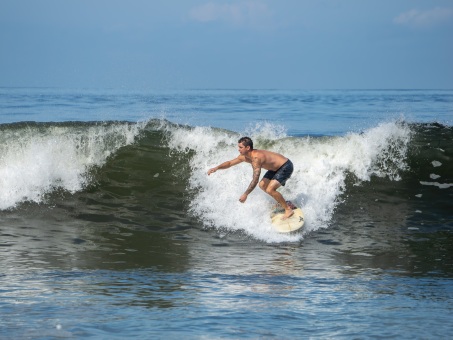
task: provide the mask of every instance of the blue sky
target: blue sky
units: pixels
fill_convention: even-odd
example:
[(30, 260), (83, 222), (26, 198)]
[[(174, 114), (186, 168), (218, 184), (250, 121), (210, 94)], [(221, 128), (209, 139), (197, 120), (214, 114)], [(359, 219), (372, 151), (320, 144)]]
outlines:
[(42, 86), (80, 88), (170, 89), (205, 88), (310, 89), (453, 89), (453, 1), (449, 0), (245, 0), (168, 0), (162, 1), (140, 0), (0, 0), (0, 86)]

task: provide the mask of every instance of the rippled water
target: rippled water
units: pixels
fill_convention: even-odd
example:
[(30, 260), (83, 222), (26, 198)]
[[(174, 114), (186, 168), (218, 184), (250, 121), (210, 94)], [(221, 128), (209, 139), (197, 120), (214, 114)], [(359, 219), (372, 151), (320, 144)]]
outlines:
[[(64, 337), (79, 337), (121, 338), (128, 337), (243, 338), (269, 337), (282, 338), (305, 337), (326, 338), (344, 337), (368, 338), (379, 337), (416, 338), (444, 337), (451, 329), (450, 321), (452, 288), (451, 279), (427, 276), (407, 275), (396, 270), (390, 271), (383, 268), (378, 254), (347, 253), (338, 251), (332, 242), (326, 242), (326, 232), (309, 238), (301, 245), (267, 245), (254, 242), (237, 235), (230, 239), (195, 230), (167, 235), (157, 247), (166, 253), (153, 258), (156, 249), (152, 240), (154, 235), (142, 234), (142, 248), (134, 242), (135, 249), (124, 249), (122, 254), (98, 250), (87, 256), (92, 261), (83, 266), (76, 252), (53, 254), (55, 261), (72, 265), (67, 268), (44, 269), (35, 254), (32, 263), (23, 264), (23, 268), (10, 269), (1, 276), (2, 298), (2, 336), (21, 338)], [(128, 246), (128, 238), (137, 236), (123, 233), (124, 246)]]

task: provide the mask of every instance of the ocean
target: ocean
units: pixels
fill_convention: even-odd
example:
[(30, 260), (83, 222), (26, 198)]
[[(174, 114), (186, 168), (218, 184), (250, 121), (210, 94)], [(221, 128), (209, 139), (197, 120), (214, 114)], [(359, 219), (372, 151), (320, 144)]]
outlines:
[[(381, 338), (416, 339), (448, 339), (453, 332), (453, 90), (214, 90), (137, 91), (118, 89), (0, 88), (0, 339), (98, 339), (151, 338), (223, 339), (254, 338), (372, 339)], [(273, 200), (257, 187), (243, 204), (237, 201), (252, 179), (251, 166), (243, 164), (207, 176), (207, 169), (237, 156), (237, 140), (244, 134), (253, 138), (256, 147), (280, 152), (292, 160), (296, 169), (281, 194), (304, 209), (305, 225), (298, 233), (280, 234), (272, 230), (269, 215)]]

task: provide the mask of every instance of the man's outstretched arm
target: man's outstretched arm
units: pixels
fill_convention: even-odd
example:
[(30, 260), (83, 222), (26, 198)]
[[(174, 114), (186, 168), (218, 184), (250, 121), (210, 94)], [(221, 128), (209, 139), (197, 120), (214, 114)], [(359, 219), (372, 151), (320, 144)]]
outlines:
[(230, 168), (230, 167), (238, 164), (244, 161), (238, 157), (232, 160), (224, 162), (217, 166), (208, 170), (207, 174), (209, 175), (212, 173), (216, 172), (217, 170), (221, 170)]

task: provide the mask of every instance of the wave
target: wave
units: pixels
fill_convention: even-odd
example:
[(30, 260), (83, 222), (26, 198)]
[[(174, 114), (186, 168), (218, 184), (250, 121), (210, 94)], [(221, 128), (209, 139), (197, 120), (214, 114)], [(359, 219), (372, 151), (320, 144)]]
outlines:
[(119, 149), (134, 142), (141, 129), (141, 124), (113, 123), (30, 123), (21, 123), (0, 125), (0, 185), (2, 189), (0, 193), (0, 209), (8, 209), (24, 201), (43, 202), (46, 194), (57, 189), (63, 189), (72, 193), (82, 190), (90, 183), (90, 170), (95, 167), (100, 167), (104, 165), (107, 159)]
[[(310, 232), (331, 226), (339, 207), (362, 207), (365, 196), (370, 202), (393, 201), (394, 196), (403, 201), (424, 202), (426, 209), (439, 210), (441, 215), (449, 214), (453, 171), (451, 139), (453, 135), (451, 127), (435, 124), (409, 124), (397, 121), (382, 123), (360, 133), (350, 133), (340, 137), (289, 136), (278, 126), (266, 123), (257, 125), (240, 133), (209, 127), (179, 125), (163, 120), (151, 120), (146, 122), (22, 123), (0, 125), (0, 210), (20, 209), (25, 204), (52, 204), (63, 195), (65, 200), (78, 199), (76, 195), (83, 195), (91, 211), (114, 211), (124, 220), (138, 224), (174, 222), (170, 216), (185, 214), (195, 219), (204, 227), (217, 229), (220, 233), (239, 232), (267, 242), (298, 241)], [(206, 172), (210, 167), (237, 156), (237, 141), (241, 135), (248, 135), (254, 139), (256, 148), (270, 149), (285, 155), (293, 161), (295, 170), (286, 187), (281, 189), (284, 197), (303, 207), (306, 218), (306, 225), (303, 232), (292, 235), (276, 234), (270, 225), (268, 215), (272, 199), (258, 189), (253, 191), (246, 203), (242, 204), (237, 200), (251, 180), (251, 167), (244, 164), (207, 176)], [(90, 214), (86, 213), (76, 216), (83, 219)]]

